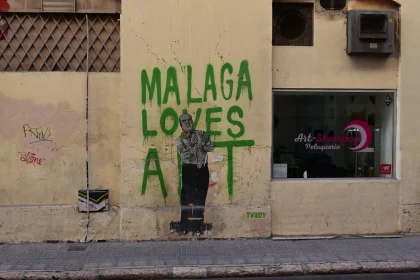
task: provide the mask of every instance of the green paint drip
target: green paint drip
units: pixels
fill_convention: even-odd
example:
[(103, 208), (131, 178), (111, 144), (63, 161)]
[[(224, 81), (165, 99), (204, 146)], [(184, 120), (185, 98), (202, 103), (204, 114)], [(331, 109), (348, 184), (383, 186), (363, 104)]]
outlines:
[[(165, 109), (164, 110), (161, 115), (160, 122), (160, 126), (162, 131), (166, 136), (170, 136), (174, 134), (178, 127), (178, 115), (173, 108), (169, 107)], [(166, 128), (166, 121), (168, 117), (172, 118), (173, 122), (172, 127), (169, 129)]]
[(228, 147), (227, 145), (228, 157), (228, 170), (227, 174), (228, 190), (229, 198), (232, 199), (233, 195), (233, 155), (233, 146), (229, 145)]
[(142, 70), (141, 75), (141, 84), (142, 100), (142, 104), (144, 105), (146, 104), (147, 96), (147, 91), (149, 91), (149, 103), (152, 104), (153, 97), (155, 89), (156, 89), (157, 94), (157, 104), (160, 108), (161, 104), (161, 74), (160, 70), (157, 67), (153, 69), (152, 79), (151, 83), (148, 77), (147, 72), (146, 70)]
[(191, 103), (202, 103), (202, 98), (193, 98), (192, 95), (192, 67), (189, 65), (188, 64), (187, 71), (187, 80), (188, 84), (187, 89), (187, 106)]
[(237, 91), (236, 100), (239, 100), (240, 97), (242, 92), (246, 89), (247, 89), (249, 99), (251, 102), (253, 98), (252, 91), (252, 85), (249, 70), (248, 60), (245, 60), (241, 62), (238, 77), (239, 77)]
[(213, 65), (209, 64), (207, 65), (205, 81), (204, 96), (204, 102), (207, 102), (207, 92), (210, 90), (212, 92), (213, 100), (215, 101), (217, 100), (217, 96), (215, 78), (214, 69)]
[(228, 172), (227, 177), (228, 187), (228, 191), (230, 199), (232, 199), (232, 198), (234, 190), (233, 171), (234, 173), (233, 166), (233, 148), (236, 147), (247, 147), (254, 146), (255, 142), (254, 140), (240, 140), (236, 141), (232, 141), (214, 142), (214, 146), (216, 147), (223, 148), (223, 147), (227, 148), (228, 154)]
[(206, 111), (206, 131), (208, 135), (213, 136), (219, 136), (222, 134), (221, 131), (212, 131), (211, 128), (211, 124), (214, 123), (219, 123), (221, 122), (221, 118), (213, 118), (210, 116), (214, 113), (220, 113), (222, 112), (222, 108), (220, 107), (215, 107), (213, 108), (208, 108)]
[[(147, 183), (149, 176), (158, 176), (161, 188), (162, 194), (166, 205), (166, 199), (168, 195), (167, 192), (160, 164), (158, 153), (156, 148), (149, 148), (144, 169), (144, 173), (143, 178), (141, 195), (144, 196), (146, 191), (147, 185)], [(156, 170), (151, 170), (150, 167), (150, 163), (153, 159), (155, 162)]]
[(238, 114), (239, 118), (243, 118), (244, 112), (243, 114), (243, 110), (240, 107), (235, 105), (236, 106), (233, 106), (228, 110), (227, 117), (228, 122), (231, 123), (231, 124), (239, 127), (239, 132), (235, 134), (230, 128), (227, 131), (228, 135), (235, 139), (243, 136), (245, 132), (245, 128), (243, 124), (239, 121), (234, 120), (232, 119), (232, 115)]
[(225, 75), (226, 69), (230, 75), (233, 73), (233, 67), (230, 63), (226, 63), (222, 66), (220, 75), (221, 87), (221, 91), (222, 95), (225, 100), (230, 100), (233, 94), (233, 85), (234, 83), (232, 79), (230, 79), (226, 80), (226, 84), (230, 85), (229, 86), (229, 95), (226, 96), (225, 93), (224, 85), (225, 83)]
[(178, 82), (176, 68), (172, 67), (169, 67), (167, 71), (167, 75), (166, 86), (163, 100), (163, 104), (167, 104), (168, 103), (169, 95), (171, 92), (175, 94), (177, 105), (180, 105), (180, 96)]
[(146, 109), (143, 109), (142, 112), (142, 129), (144, 138), (147, 139), (148, 137), (152, 137), (157, 135), (157, 131), (155, 130), (148, 130), (147, 117), (147, 113)]

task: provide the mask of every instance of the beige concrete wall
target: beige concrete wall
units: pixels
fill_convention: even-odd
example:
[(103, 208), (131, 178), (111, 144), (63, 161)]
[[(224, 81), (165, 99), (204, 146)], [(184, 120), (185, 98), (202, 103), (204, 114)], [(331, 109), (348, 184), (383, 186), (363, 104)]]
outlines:
[[(0, 205), (47, 205), (74, 204), (74, 195), (78, 188), (85, 186), (85, 157), (85, 89), (86, 85), (84, 75), (65, 73), (2, 73), (0, 77), (1, 88), (0, 97), (0, 133), (1, 151), (0, 188), (5, 194), (0, 196)], [(29, 152), (42, 161), (33, 164), (25, 161), (25, 157)]]
[[(211, 123), (211, 130), (220, 131), (222, 135), (211, 138), (216, 142), (249, 140), (256, 143), (250, 147), (233, 148), (233, 155), (228, 154), (227, 148), (216, 148), (213, 154), (208, 155), (211, 181), (206, 203), (208, 208), (205, 220), (213, 223), (212, 237), (268, 236), (270, 232), (270, 222), (267, 217), (259, 233), (253, 222), (247, 220), (247, 207), (256, 208), (260, 207), (269, 213), (270, 147), (271, 119), (271, 86), (271, 0), (257, 1), (248, 0), (218, 1), (169, 0), (162, 1), (128, 0), (122, 2), (121, 26), (122, 34), (121, 145), (121, 196), (122, 218), (121, 231), (123, 240), (142, 239), (173, 238), (169, 234), (169, 222), (179, 219), (178, 173), (176, 149), (174, 143), (181, 131), (177, 121), (169, 117), (165, 123), (168, 130), (175, 122), (176, 132), (167, 136), (161, 131), (160, 119), (163, 112), (171, 107), (179, 116), (184, 108), (196, 119), (202, 110), (197, 129), (206, 131), (206, 110), (220, 107), (221, 112), (212, 114), (211, 118), (221, 118), (220, 122)], [(157, 105), (156, 93), (152, 102), (143, 105), (141, 101), (141, 73), (144, 69), (150, 78), (156, 66), (162, 73), (162, 101), (166, 86), (167, 72), (170, 66), (175, 67), (180, 91), (180, 105), (176, 101), (175, 95), (171, 93), (167, 104)], [(193, 98), (204, 98), (206, 70), (210, 63), (214, 69), (217, 100), (213, 100), (212, 93), (208, 92), (208, 102), (187, 104), (189, 65), (192, 71), (191, 89)], [(150, 176), (147, 183), (143, 185), (146, 157), (149, 150), (157, 148), (167, 195), (165, 199), (157, 176)], [(252, 86), (252, 102), (249, 97), (250, 93), (244, 90), (237, 101), (238, 78), (241, 62), (245, 70), (247, 62)], [(238, 134), (239, 128), (228, 121), (228, 110), (233, 106), (239, 106), (243, 111), (243, 116), (233, 113), (232, 118), (243, 123), (245, 131), (243, 135), (235, 139), (228, 135), (228, 129)], [(221, 68), (226, 63), (230, 63), (233, 69), (232, 75), (226, 71), (224, 85), (226, 97), (229, 92), (228, 78), (234, 82), (233, 98), (224, 101), (221, 90)], [(229, 159), (232, 161), (233, 172), (232, 185), (233, 194), (229, 197), (227, 175)], [(157, 131), (157, 136), (145, 137), (142, 130), (145, 119), (142, 115), (143, 108), (147, 114), (147, 129)], [(252, 15), (252, 25), (249, 21), (247, 14)], [(151, 169), (155, 169), (155, 160), (152, 160)], [(147, 189), (142, 196), (142, 187)]]
[[(1, 73), (0, 78), (1, 89), (0, 96), (0, 159), (0, 222), (2, 229), (0, 236), (1, 241), (39, 241), (52, 239), (57, 240), (78, 240), (79, 221), (75, 206), (77, 202), (77, 190), (86, 186), (85, 117), (85, 84), (83, 75), (66, 73)], [(27, 159), (28, 152), (38, 159), (36, 162)]]
[(417, 51), (420, 47), (420, 39), (417, 35), (420, 24), (420, 19), (416, 13), (420, 8), (420, 2), (415, 0), (401, 0), (401, 11), (402, 45), (399, 74), (399, 107), (400, 117), (399, 121), (400, 131), (400, 138), (399, 143), (401, 164), (400, 169), (401, 184), (400, 185), (400, 206), (399, 211), (400, 215), (399, 224), (401, 232), (420, 232), (420, 179), (419, 175), (420, 163), (418, 159), (420, 158), (420, 143), (418, 139), (420, 136), (420, 129), (417, 123), (419, 109), (420, 99), (418, 92), (420, 86), (420, 82), (417, 69), (420, 64), (420, 58)]
[[(86, 188), (86, 123), (85, 119), (86, 97), (86, 73), (56, 73), (0, 73), (0, 140), (2, 144), (0, 148), (0, 225), (1, 230), (0, 241), (83, 240), (86, 233), (87, 216), (77, 212), (77, 190)], [(110, 201), (113, 206), (119, 205), (119, 74), (91, 74), (90, 87), (90, 117), (91, 123), (89, 129), (90, 148), (89, 155), (93, 165), (90, 166), (91, 188), (104, 188), (110, 190)], [(117, 239), (119, 235), (119, 212), (114, 207), (111, 212), (91, 214), (90, 239)], [(38, 159), (34, 161), (27, 157), (28, 152)]]
[(295, 180), (293, 181), (273, 182), (271, 186), (273, 202), (272, 207), (272, 228), (274, 236), (279, 235), (283, 236), (294, 235), (326, 235), (333, 234), (340, 235), (363, 234), (389, 234), (398, 232), (398, 203), (399, 185), (397, 181), (374, 181), (370, 182), (359, 180), (343, 180), (339, 181), (325, 180), (312, 180), (307, 182)]
[[(375, 57), (349, 57), (346, 52), (347, 36), (347, 10), (333, 12), (324, 10), (317, 1), (311, 1), (315, 3), (314, 24), (314, 46), (273, 46), (273, 88), (329, 88), (352, 89), (396, 89), (398, 85), (398, 57), (394, 55), (386, 59)], [(396, 5), (390, 0), (381, 1), (363, 0), (348, 0), (348, 9), (390, 9)]]
[(120, 73), (91, 73), (89, 76), (89, 123), (88, 140), (89, 180), (89, 189), (104, 189), (109, 190), (109, 202), (111, 207), (109, 211), (97, 213), (90, 213), (89, 220), (90, 221), (87, 240), (116, 240), (120, 238), (120, 165)]

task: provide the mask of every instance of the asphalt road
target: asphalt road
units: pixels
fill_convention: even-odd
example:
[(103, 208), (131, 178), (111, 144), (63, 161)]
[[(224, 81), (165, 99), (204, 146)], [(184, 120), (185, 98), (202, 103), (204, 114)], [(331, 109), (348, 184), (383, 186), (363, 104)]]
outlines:
[[(201, 278), (201, 279), (224, 280), (230, 279), (233, 280), (420, 280), (420, 273), (390, 273), (388, 274), (358, 274), (344, 275), (312, 276), (305, 276), (283, 277), (268, 277), (246, 278)], [(200, 280), (198, 279), (191, 279), (194, 280)]]

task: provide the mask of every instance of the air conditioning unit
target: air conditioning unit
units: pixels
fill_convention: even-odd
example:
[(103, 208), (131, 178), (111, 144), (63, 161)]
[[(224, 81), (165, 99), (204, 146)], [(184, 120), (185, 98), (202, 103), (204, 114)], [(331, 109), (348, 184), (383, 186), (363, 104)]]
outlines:
[(347, 51), (348, 55), (364, 54), (375, 55), (389, 55), (393, 53), (395, 49), (395, 11), (389, 10), (351, 10), (348, 12), (347, 29)]
[(42, 11), (45, 12), (51, 12), (70, 13), (74, 13), (76, 9), (76, 5), (75, 0), (42, 0)]

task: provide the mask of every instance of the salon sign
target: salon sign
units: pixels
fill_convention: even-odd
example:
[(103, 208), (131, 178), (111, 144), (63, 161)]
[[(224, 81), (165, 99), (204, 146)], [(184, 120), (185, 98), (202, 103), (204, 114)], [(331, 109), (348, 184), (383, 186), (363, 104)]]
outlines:
[(345, 143), (349, 143), (353, 146), (349, 148), (349, 149), (355, 152), (361, 151), (367, 148), (370, 144), (372, 140), (372, 132), (368, 124), (362, 121), (357, 120), (349, 122), (344, 128), (343, 131), (344, 132), (349, 129), (353, 129), (358, 130), (360, 136), (351, 137), (345, 136), (333, 136), (329, 137), (328, 135), (322, 133), (312, 136), (311, 134), (305, 135), (303, 133), (299, 134), (297, 138), (294, 139), (295, 142), (304, 143), (307, 150), (336, 150), (340, 149)]

